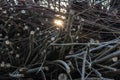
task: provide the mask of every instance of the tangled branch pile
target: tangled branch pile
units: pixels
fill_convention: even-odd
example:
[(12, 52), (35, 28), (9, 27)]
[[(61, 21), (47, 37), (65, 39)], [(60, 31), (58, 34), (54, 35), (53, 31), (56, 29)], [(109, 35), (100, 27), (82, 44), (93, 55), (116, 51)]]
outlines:
[[(119, 8), (117, 8), (112, 4), (112, 8), (108, 9), (108, 7), (102, 5), (102, 1), (98, 3), (88, 3), (88, 1), (83, 1), (77, 2), (71, 1), (69, 4), (68, 11), (67, 13), (63, 13), (44, 7), (40, 6), (36, 3), (27, 3), (23, 0), (18, 4), (16, 5), (12, 2), (6, 2), (6, 0), (0, 0), (0, 57), (0, 79), (6, 79), (10, 80), (14, 79), (24, 80), (24, 78), (29, 80), (33, 79), (34, 80), (62, 80), (68, 80), (66, 79), (75, 80), (119, 80), (120, 64), (120, 59), (119, 61), (120, 53), (120, 31), (119, 27), (120, 25), (120, 12)], [(54, 24), (54, 20), (62, 20), (63, 22), (61, 26)], [(66, 19), (61, 18), (66, 16)], [(119, 4), (120, 2), (116, 2)]]

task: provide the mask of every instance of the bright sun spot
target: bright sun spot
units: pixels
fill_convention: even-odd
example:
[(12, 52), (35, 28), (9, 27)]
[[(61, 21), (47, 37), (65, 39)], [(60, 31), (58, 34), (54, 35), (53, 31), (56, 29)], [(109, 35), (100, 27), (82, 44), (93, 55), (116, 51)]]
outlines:
[(55, 18), (54, 23), (57, 27), (63, 28), (64, 26), (64, 22), (62, 21), (64, 20), (56, 19)]

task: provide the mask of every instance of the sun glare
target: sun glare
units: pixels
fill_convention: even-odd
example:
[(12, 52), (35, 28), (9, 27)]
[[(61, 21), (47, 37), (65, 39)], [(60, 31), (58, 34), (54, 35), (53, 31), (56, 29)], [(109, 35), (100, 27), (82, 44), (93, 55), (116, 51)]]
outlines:
[(54, 22), (54, 24), (58, 27), (63, 28), (64, 26), (64, 21), (59, 19), (55, 19)]

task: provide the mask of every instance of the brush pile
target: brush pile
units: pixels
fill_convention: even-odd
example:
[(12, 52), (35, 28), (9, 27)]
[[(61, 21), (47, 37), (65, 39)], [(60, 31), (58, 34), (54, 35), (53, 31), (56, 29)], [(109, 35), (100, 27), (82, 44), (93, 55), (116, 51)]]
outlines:
[[(24, 1), (25, 0), (19, 0), (17, 4), (13, 1), (0, 0), (0, 79), (8, 80), (12, 80), (16, 79), (21, 80), (119, 80), (120, 70), (120, 13), (119, 4), (120, 2), (116, 0), (112, 0), (107, 3), (104, 2), (110, 0), (105, 0), (98, 2), (97, 1), (91, 2), (86, 0), (82, 0), (78, 2), (74, 0), (69, 3), (69, 5), (66, 3), (67, 6), (65, 7), (66, 13), (62, 13), (62, 9), (60, 9), (61, 5), (58, 6), (58, 11), (54, 9), (49, 8), (50, 4), (46, 7), (39, 5), (39, 1), (35, 0), (34, 2), (28, 0)], [(63, 22), (62, 25), (55, 24), (55, 20), (59, 21), (59, 20)], [(60, 4), (62, 1), (57, 0)], [(55, 7), (59, 5), (57, 3)], [(112, 4), (113, 2), (117, 5)]]

